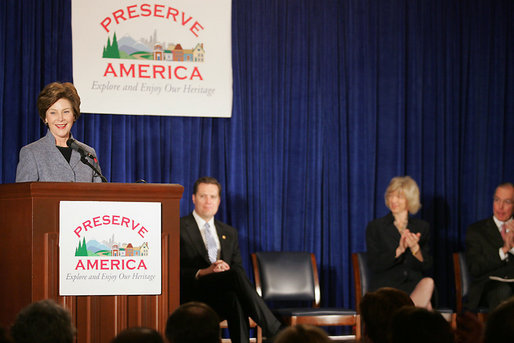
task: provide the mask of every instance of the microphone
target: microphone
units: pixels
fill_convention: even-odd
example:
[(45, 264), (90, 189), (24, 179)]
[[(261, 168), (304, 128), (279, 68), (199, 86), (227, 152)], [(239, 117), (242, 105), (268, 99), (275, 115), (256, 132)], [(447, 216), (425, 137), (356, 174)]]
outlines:
[(97, 164), (97, 160), (96, 157), (92, 154), (84, 150), (73, 138), (69, 138), (66, 143), (68, 147), (79, 152), (81, 156), (85, 156), (89, 157), (95, 161)]
[(69, 138), (66, 143), (68, 147), (72, 149), (78, 151), (81, 156), (81, 161), (85, 164), (87, 165), (101, 178), (102, 182), (107, 182), (107, 180), (95, 166), (90, 163), (87, 159), (87, 157), (91, 158), (94, 162), (97, 166), (98, 165), (98, 161), (96, 157), (93, 154), (86, 151), (73, 139)]

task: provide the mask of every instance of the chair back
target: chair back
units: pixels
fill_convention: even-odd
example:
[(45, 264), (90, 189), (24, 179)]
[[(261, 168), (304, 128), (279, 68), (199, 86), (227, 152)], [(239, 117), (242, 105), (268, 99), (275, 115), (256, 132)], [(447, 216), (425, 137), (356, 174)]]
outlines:
[(456, 292), (456, 309), (459, 314), (463, 309), (463, 300), (468, 294), (470, 283), (471, 281), (468, 270), (465, 254), (464, 252), (457, 252), (453, 254), (454, 273)]
[(355, 302), (355, 307), (359, 313), (360, 311), (359, 306), (362, 298), (369, 290), (370, 284), (371, 272), (368, 266), (367, 253), (365, 252), (356, 252), (352, 254), (352, 263), (354, 275)]
[(315, 307), (319, 306), (320, 300), (320, 295), (318, 275), (315, 258), (312, 253), (304, 252), (258, 252), (252, 254), (252, 259), (257, 293), (266, 301), (312, 301)]

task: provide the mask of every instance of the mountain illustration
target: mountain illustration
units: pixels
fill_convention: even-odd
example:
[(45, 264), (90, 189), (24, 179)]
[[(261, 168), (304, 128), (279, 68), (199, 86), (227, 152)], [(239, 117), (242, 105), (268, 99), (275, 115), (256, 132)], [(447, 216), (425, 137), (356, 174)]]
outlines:
[(118, 40), (118, 50), (123, 51), (129, 55), (135, 52), (143, 51), (146, 52), (151, 52), (152, 50), (153, 49), (144, 44), (133, 39), (133, 38), (129, 36), (125, 36)]
[(91, 240), (86, 243), (87, 247), (87, 250), (95, 253), (101, 250), (110, 250), (111, 248), (95, 240)]

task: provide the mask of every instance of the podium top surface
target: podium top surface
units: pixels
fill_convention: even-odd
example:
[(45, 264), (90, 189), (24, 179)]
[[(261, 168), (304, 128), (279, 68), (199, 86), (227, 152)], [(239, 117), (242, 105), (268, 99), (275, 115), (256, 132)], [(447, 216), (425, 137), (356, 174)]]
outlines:
[(181, 199), (183, 192), (183, 186), (176, 184), (129, 183), (86, 183), (64, 182), (25, 182), (21, 183), (0, 184), (0, 199), (13, 198), (54, 198), (79, 200), (115, 200), (117, 199), (129, 201), (158, 201), (161, 199)]

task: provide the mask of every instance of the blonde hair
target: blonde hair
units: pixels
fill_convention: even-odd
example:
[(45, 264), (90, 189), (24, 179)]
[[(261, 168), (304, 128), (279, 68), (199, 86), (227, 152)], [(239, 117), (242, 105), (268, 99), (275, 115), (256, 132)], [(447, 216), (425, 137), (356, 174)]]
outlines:
[(396, 193), (400, 193), (405, 196), (409, 213), (414, 214), (418, 212), (421, 207), (420, 198), (420, 192), (417, 183), (409, 176), (404, 176), (402, 177), (394, 177), (390, 182), (387, 188), (384, 196), (385, 200), (385, 205), (390, 209), (388, 198), (392, 195)]

